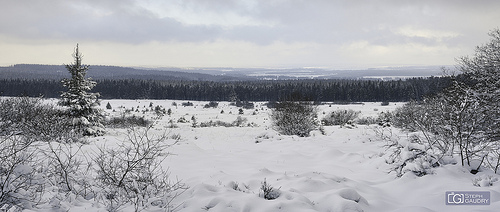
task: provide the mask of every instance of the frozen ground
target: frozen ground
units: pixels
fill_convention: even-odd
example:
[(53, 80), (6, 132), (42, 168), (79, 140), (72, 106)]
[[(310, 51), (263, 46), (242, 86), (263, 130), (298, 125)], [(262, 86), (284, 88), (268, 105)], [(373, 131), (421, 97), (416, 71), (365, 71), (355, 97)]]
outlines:
[[(183, 101), (163, 100), (102, 100), (102, 108), (109, 102), (115, 111), (105, 110), (111, 116), (120, 115), (124, 110), (133, 108), (139, 111), (131, 113), (153, 119), (154, 114), (150, 112), (142, 113), (151, 103), (172, 110), (172, 115), (166, 115), (156, 121), (154, 131), (181, 135), (181, 141), (167, 150), (172, 154), (162, 163), (175, 176), (190, 187), (176, 199), (177, 211), (333, 211), (405, 211), (500, 211), (500, 182), (488, 187), (475, 187), (472, 182), (479, 177), (492, 176), (498, 178), (498, 175), (484, 171), (472, 176), (466, 168), (457, 165), (448, 165), (436, 168), (434, 174), (418, 177), (409, 173), (398, 179), (395, 173), (389, 173), (390, 166), (386, 162), (385, 143), (376, 134), (373, 126), (360, 125), (352, 129), (337, 126), (325, 127), (326, 135), (322, 135), (319, 131), (314, 131), (310, 137), (304, 138), (280, 135), (272, 129), (268, 114), (270, 110), (261, 103), (256, 103), (255, 109), (245, 110), (243, 115), (238, 115), (238, 108), (231, 106), (226, 102), (221, 102), (217, 108), (202, 108), (208, 102), (193, 102), (195, 106), (187, 107), (180, 106)], [(491, 206), (445, 206), (445, 191), (489, 191), (491, 195)], [(378, 103), (366, 103), (357, 105), (323, 105), (319, 107), (320, 119), (323, 114), (337, 109), (346, 108), (362, 112), (361, 116), (376, 116), (379, 112), (393, 110), (397, 105), (382, 106)], [(181, 116), (190, 121), (192, 116), (196, 117), (198, 123), (212, 120), (217, 121), (233, 122), (239, 116), (247, 118), (252, 127), (222, 127), (192, 128), (190, 123), (176, 123)], [(90, 145), (111, 143), (124, 138), (123, 129), (108, 129), (108, 134), (103, 137), (93, 138)], [(264, 180), (273, 187), (279, 189), (280, 195), (277, 199), (267, 200), (259, 196), (261, 184)], [(76, 211), (89, 211), (91, 205), (84, 204), (71, 208)], [(393, 136), (403, 139), (406, 135), (392, 128)], [(174, 120), (178, 128), (165, 128), (170, 120)], [(173, 102), (177, 103), (178, 107), (172, 106)]]

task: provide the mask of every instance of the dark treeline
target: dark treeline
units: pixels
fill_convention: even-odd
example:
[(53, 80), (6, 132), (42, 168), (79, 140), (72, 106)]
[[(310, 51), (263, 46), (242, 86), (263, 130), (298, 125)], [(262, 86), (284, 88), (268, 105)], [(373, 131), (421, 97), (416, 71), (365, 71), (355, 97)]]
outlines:
[[(427, 95), (434, 94), (450, 84), (450, 78), (444, 77), (431, 77), (429, 78), (415, 78), (404, 80), (385, 81), (375, 80), (352, 80), (344, 79), (322, 80), (298, 80), (264, 81), (240, 81), (224, 82), (202, 81), (163, 81), (130, 79), (108, 80), (97, 80), (97, 85), (92, 92), (99, 92), (104, 99), (167, 99), (213, 101), (227, 101), (237, 99), (243, 101), (276, 101), (291, 95), (300, 95), (314, 101), (338, 102), (401, 101), (418, 100)], [(10, 79), (1, 79), (0, 84), (0, 96), (42, 96), (48, 98), (57, 98), (65, 89), (58, 80)]]

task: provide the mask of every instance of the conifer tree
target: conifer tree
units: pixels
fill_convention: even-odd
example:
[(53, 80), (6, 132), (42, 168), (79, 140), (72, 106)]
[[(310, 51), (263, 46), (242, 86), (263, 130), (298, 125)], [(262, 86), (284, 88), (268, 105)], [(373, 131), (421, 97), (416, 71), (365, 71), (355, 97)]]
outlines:
[(74, 64), (66, 65), (66, 69), (71, 73), (71, 78), (62, 80), (62, 85), (68, 89), (61, 94), (61, 98), (59, 102), (59, 105), (68, 107), (68, 113), (73, 119), (73, 125), (85, 135), (94, 136), (99, 136), (104, 134), (104, 127), (102, 123), (103, 119), (102, 110), (96, 107), (100, 104), (98, 98), (101, 94), (95, 93), (88, 92), (96, 86), (96, 82), (91, 80), (90, 78), (86, 78), (86, 74), (89, 67), (88, 65), (82, 65), (82, 59), (83, 55), (79, 52), (78, 43), (73, 54)]

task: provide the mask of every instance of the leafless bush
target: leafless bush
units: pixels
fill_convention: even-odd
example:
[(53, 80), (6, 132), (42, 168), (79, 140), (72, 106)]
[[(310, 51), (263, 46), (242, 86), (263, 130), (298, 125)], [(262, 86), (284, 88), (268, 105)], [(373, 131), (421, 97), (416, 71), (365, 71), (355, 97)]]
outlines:
[(212, 120), (204, 122), (199, 123), (199, 127), (217, 127), (221, 126), (226, 127), (243, 127), (244, 125), (248, 120), (247, 118), (244, 118), (240, 116), (238, 116), (235, 121), (234, 121), (231, 123), (218, 120), (214, 121)]
[(20, 97), (15, 97), (11, 98), (0, 99), (0, 126), (0, 135), (21, 135), (27, 139), (43, 141), (48, 141), (65, 137), (69, 134), (76, 134), (71, 127), (71, 120), (64, 111), (51, 104), (45, 103), (44, 104), (42, 98)]
[(130, 116), (126, 116), (124, 112), (121, 116), (117, 117), (113, 117), (105, 123), (108, 126), (116, 128), (120, 128), (139, 127), (148, 127), (152, 125), (152, 121), (149, 120), (144, 117), (135, 116), (135, 115)]
[(46, 176), (52, 184), (58, 187), (60, 192), (67, 193), (71, 193), (78, 196), (81, 196), (88, 200), (95, 197), (95, 193), (91, 183), (91, 162), (86, 160), (86, 155), (81, 150), (84, 144), (82, 143), (70, 143), (48, 142), (45, 147), (43, 153), (46, 159), (45, 172)]
[(377, 118), (371, 117), (361, 117), (363, 118), (359, 118), (356, 120), (356, 124), (363, 125), (368, 125), (377, 124), (378, 122)]
[(211, 120), (210, 121), (202, 122), (201, 122), (199, 126), (202, 127), (217, 127), (221, 126), (226, 127), (232, 127), (233, 125), (231, 123), (218, 120), (215, 121)]
[(326, 126), (339, 125), (344, 125), (351, 121), (351, 122), (356, 120), (361, 112), (359, 111), (355, 111), (351, 109), (347, 109), (349, 110), (339, 110), (330, 112), (330, 113), (321, 120), (322, 124), (322, 125)]
[(8, 211), (12, 209), (22, 209), (31, 208), (39, 203), (43, 192), (45, 182), (38, 163), (35, 159), (36, 151), (31, 142), (26, 142), (23, 137), (12, 135), (10, 136), (4, 136), (0, 137), (0, 210), (4, 211)]
[(493, 147), (489, 154), (485, 157), (487, 166), (492, 169), (495, 173), (498, 173), (500, 168), (500, 146), (498, 143), (497, 146)]
[(281, 133), (287, 135), (297, 135), (301, 137), (305, 137), (309, 136), (311, 131), (317, 128), (318, 124), (317, 119), (317, 108), (309, 102), (298, 101), (283, 101), (275, 104), (275, 108), (272, 109), (271, 117), (273, 124), (274, 128)]
[(178, 142), (178, 140), (170, 139), (167, 133), (157, 136), (151, 136), (148, 132), (151, 128), (141, 129), (131, 128), (127, 135), (127, 139), (114, 148), (100, 147), (93, 160), (95, 162), (97, 175), (97, 183), (103, 188), (101, 192), (101, 199), (107, 206), (109, 211), (115, 211), (120, 209), (124, 204), (131, 204), (135, 206), (136, 211), (146, 208), (153, 207), (163, 208), (168, 210), (172, 207), (171, 202), (185, 187), (179, 180), (172, 181), (169, 177), (168, 171), (162, 168), (161, 162), (170, 154), (164, 151), (170, 146)]

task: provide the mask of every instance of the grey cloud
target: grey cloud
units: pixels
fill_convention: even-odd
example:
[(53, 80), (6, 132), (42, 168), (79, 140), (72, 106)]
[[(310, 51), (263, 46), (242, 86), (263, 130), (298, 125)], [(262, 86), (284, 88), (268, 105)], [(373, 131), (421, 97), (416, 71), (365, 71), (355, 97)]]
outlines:
[(48, 1), (51, 3), (43, 4), (38, 1), (33, 1), (24, 4), (20, 4), (21, 1), (17, 1), (0, 10), (2, 18), (0, 33), (13, 35), (17, 37), (36, 39), (73, 39), (96, 40), (127, 42), (135, 43), (153, 40), (166, 40), (197, 41), (214, 38), (220, 33), (221, 29), (216, 26), (211, 27), (205, 26), (188, 26), (173, 19), (156, 17), (148, 11), (140, 8), (135, 7), (132, 1), (122, 1), (118, 4), (111, 4), (116, 1), (83, 1), (77, 4), (67, 3), (70, 1)]
[[(266, 45), (276, 41), (291, 42), (311, 42), (337, 44), (362, 40), (378, 45), (386, 45), (413, 42), (431, 45), (441, 42), (456, 45), (480, 35), (485, 35), (487, 30), (495, 27), (495, 20), (500, 20), (499, 1), (408, 1), (404, 0), (370, 1), (345, 0), (341, 1), (319, 0), (304, 1), (300, 0), (266, 0), (244, 1), (220, 0), (186, 0), (180, 2), (182, 9), (197, 12), (209, 12), (216, 14), (234, 13), (268, 25), (245, 25), (225, 27), (216, 24), (206, 25), (197, 25), (187, 24), (173, 18), (159, 17), (147, 9), (139, 7), (135, 1), (129, 0), (124, 1), (100, 0), (71, 1), (57, 0), (40, 1), (32, 0), (30, 1), (4, 1), (0, 10), (0, 33), (32, 39), (75, 39), (109, 41), (116, 41), (130, 43), (139, 43), (153, 40), (162, 41), (170, 40), (192, 42), (212, 41), (219, 39), (246, 41)], [(452, 38), (437, 40), (429, 38), (403, 36), (394, 31), (403, 26), (413, 26), (417, 28), (455, 32), (462, 35), (464, 39)], [(164, 1), (166, 6), (172, 2)]]

